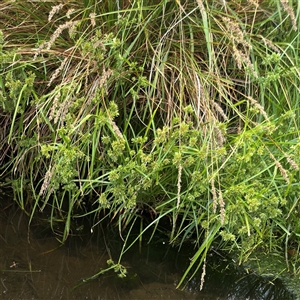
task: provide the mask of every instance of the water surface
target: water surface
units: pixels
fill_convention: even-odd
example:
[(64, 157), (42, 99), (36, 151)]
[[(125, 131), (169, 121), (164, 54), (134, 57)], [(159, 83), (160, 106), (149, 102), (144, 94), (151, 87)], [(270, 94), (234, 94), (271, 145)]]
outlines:
[(63, 246), (58, 242), (59, 234), (59, 223), (55, 234), (41, 222), (36, 222), (28, 229), (28, 217), (12, 204), (5, 205), (3, 200), (0, 215), (0, 299), (169, 299), (186, 299), (191, 300), (204, 299), (295, 299), (292, 295), (286, 291), (279, 280), (264, 279), (254, 275), (246, 274), (242, 268), (236, 268), (232, 263), (216, 253), (212, 252), (208, 258), (204, 289), (200, 292), (200, 273), (187, 285), (184, 291), (175, 289), (189, 261), (195, 251), (192, 245), (187, 246), (179, 252), (157, 237), (152, 244), (136, 245), (124, 255), (122, 262), (127, 268), (128, 272), (126, 278), (120, 279), (112, 270), (96, 279), (84, 283), (84, 280), (106, 268), (108, 259), (113, 258), (116, 262), (123, 243), (118, 234), (103, 230), (97, 230), (92, 234), (84, 234), (74, 229), (73, 234)]

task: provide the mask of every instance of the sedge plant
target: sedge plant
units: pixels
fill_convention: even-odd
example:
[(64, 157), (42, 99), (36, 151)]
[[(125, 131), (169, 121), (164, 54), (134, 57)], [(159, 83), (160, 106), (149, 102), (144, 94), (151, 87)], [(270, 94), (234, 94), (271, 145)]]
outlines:
[[(170, 244), (180, 248), (183, 243), (192, 241), (195, 248), (195, 254), (179, 285), (190, 279), (201, 266), (203, 272), (201, 287), (203, 285), (207, 255), (212, 245), (229, 252), (238, 253), (238, 263), (244, 263), (257, 248), (272, 252), (285, 245), (282, 255), (286, 257), (290, 247), (298, 251), (299, 227), (296, 220), (299, 213), (299, 122), (297, 117), (299, 109), (299, 4), (281, 0), (265, 1), (165, 1), (70, 1), (66, 2), (22, 1), (6, 1), (1, 5), (0, 72), (1, 154), (1, 176), (13, 187), (15, 199), (32, 220), (37, 211), (49, 213), (51, 227), (57, 219), (64, 224), (60, 242), (67, 240), (74, 218), (90, 217), (93, 221), (91, 231), (106, 219), (117, 225), (122, 237), (133, 223), (139, 223), (141, 233), (134, 241), (140, 241), (146, 231), (152, 230), (151, 239), (162, 223), (169, 225), (164, 230)], [(120, 258), (133, 243), (128, 240), (129, 229)], [(120, 259), (109, 268), (122, 265)]]

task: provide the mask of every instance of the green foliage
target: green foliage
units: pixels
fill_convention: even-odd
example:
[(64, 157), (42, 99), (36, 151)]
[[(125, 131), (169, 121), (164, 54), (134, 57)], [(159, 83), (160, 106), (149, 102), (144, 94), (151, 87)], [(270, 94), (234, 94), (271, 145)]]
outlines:
[[(33, 217), (37, 210), (49, 209), (52, 215), (66, 224), (61, 237), (62, 243), (68, 236), (73, 216), (80, 217), (92, 216), (94, 220), (91, 230), (107, 217), (117, 223), (121, 232), (136, 222), (143, 224), (144, 215), (152, 216), (135, 241), (139, 240), (147, 230), (158, 231), (161, 223), (169, 220), (168, 237), (171, 244), (179, 247), (186, 241), (194, 241), (195, 255), (180, 284), (204, 264), (211, 245), (230, 251), (239, 251), (239, 262), (244, 262), (255, 249), (260, 247), (267, 251), (276, 251), (284, 243), (286, 257), (289, 246), (298, 249), (299, 181), (300, 148), (299, 135), (299, 33), (294, 30), (297, 22), (294, 12), (299, 10), (298, 3), (289, 8), (286, 2), (278, 0), (268, 4), (248, 1), (242, 6), (236, 1), (148, 1), (146, 5), (139, 1), (119, 2), (70, 1), (53, 7), (47, 2), (23, 3), (15, 2), (2, 6), (3, 16), (0, 25), (6, 25), (0, 36), (0, 108), (2, 129), (0, 142), (3, 152), (0, 157), (3, 162), (2, 172), (10, 181), (14, 189), (16, 201)], [(126, 274), (120, 261), (110, 266), (122, 275)], [(129, 231), (123, 247), (130, 247), (128, 240)]]

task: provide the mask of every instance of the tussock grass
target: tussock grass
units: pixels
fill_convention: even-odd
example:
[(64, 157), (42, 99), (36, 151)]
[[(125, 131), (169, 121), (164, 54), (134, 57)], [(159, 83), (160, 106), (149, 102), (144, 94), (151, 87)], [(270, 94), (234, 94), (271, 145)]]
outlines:
[[(286, 1), (198, 1), (175, 1), (126, 1), (42, 2), (8, 1), (1, 5), (0, 92), (2, 176), (7, 178), (14, 189), (16, 202), (33, 217), (37, 211), (50, 210), (51, 227), (54, 219), (60, 219), (66, 225), (61, 237), (62, 243), (68, 236), (74, 218), (91, 216), (94, 221), (91, 231), (106, 218), (117, 224), (121, 235), (134, 223), (140, 222), (140, 235), (135, 242), (141, 239), (146, 230), (152, 230), (154, 234), (164, 220), (169, 219), (168, 239), (175, 247), (193, 239), (196, 253), (179, 286), (202, 266), (203, 272), (201, 287), (204, 281), (206, 257), (212, 244), (228, 251), (238, 250), (240, 263), (244, 262), (258, 247), (268, 251), (278, 250), (278, 245), (284, 244), (286, 258), (289, 247), (297, 248), (299, 235), (297, 222), (298, 210), (299, 153), (299, 61), (298, 4), (291, 5)], [(131, 245), (128, 241), (130, 230), (124, 241), (124, 251)], [(122, 251), (117, 266), (121, 263)]]

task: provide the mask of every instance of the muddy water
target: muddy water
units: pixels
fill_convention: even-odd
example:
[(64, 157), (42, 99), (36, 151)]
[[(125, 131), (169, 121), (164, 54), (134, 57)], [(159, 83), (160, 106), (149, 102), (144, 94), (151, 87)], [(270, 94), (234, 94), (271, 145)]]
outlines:
[(176, 290), (176, 285), (179, 281), (194, 251), (191, 246), (187, 247), (180, 252), (167, 246), (162, 240), (150, 245), (137, 246), (125, 254), (122, 262), (129, 270), (125, 279), (118, 278), (114, 272), (108, 272), (96, 279), (83, 283), (85, 279), (99, 272), (99, 270), (107, 268), (107, 260), (111, 257), (117, 260), (122, 244), (118, 235), (100, 230), (92, 235), (77, 233), (70, 237), (65, 245), (61, 246), (54, 234), (40, 223), (33, 224), (28, 232), (27, 226), (28, 218), (13, 205), (1, 207), (0, 216), (0, 299), (146, 299), (270, 299), (293, 299), (292, 295), (285, 290), (279, 281), (273, 281), (246, 274), (241, 270), (234, 268), (231, 264), (216, 253), (212, 252), (207, 264), (207, 273), (204, 291), (199, 291), (200, 273), (189, 283), (184, 291)]

